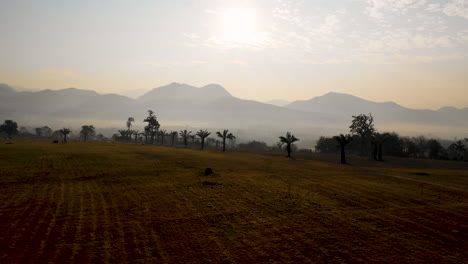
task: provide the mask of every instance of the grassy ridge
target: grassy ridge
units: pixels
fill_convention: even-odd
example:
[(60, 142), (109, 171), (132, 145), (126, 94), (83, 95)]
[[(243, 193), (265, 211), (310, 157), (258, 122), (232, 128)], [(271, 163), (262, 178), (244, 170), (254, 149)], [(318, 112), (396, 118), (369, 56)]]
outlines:
[[(85, 143), (53, 144), (45, 142), (14, 141), (12, 145), (0, 143), (0, 263), (7, 263), (276, 263), (345, 262), (448, 262), (467, 261), (468, 235), (468, 170), (462, 168), (443, 169), (444, 165), (428, 167), (402, 166), (398, 160), (377, 165), (358, 159), (350, 159), (352, 166), (343, 166), (312, 155), (300, 154), (296, 160), (285, 159), (283, 154), (203, 151), (114, 143)], [(206, 167), (214, 168), (215, 175), (202, 176)]]

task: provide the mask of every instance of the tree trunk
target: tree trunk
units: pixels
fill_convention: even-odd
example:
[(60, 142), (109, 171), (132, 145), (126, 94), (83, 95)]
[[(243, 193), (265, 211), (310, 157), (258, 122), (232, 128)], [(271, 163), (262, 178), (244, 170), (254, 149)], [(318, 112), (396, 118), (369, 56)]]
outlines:
[(382, 156), (382, 151), (383, 147), (382, 145), (384, 144), (379, 144), (378, 149), (378, 159), (379, 161), (383, 161)]
[(226, 140), (227, 139), (223, 138), (223, 152), (225, 152), (226, 148)]
[(291, 157), (291, 147), (289, 143), (286, 148), (287, 152), (287, 157)]
[(377, 158), (378, 152), (378, 144), (376, 143), (371, 144), (373, 145), (373, 150), (372, 155), (374, 160), (378, 160), (378, 156)]
[(341, 164), (346, 164), (345, 152), (345, 148), (342, 144), (340, 147), (341, 147)]
[(201, 150), (205, 149), (204, 148), (204, 138), (202, 138), (201, 141)]

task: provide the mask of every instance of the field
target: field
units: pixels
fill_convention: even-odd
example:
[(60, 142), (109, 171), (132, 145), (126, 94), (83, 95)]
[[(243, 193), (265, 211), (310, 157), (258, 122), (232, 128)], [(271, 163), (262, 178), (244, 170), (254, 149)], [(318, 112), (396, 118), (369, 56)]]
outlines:
[[(350, 165), (339, 165), (337, 156), (296, 153), (296, 159), (286, 159), (282, 153), (231, 152), (205, 151), (133, 144), (72, 142), (68, 144), (26, 141), (0, 141), (0, 263), (345, 263), (374, 262), (407, 263), (468, 263), (468, 163), (388, 158), (386, 162), (373, 162), (363, 158), (349, 157)], [(206, 167), (214, 169), (214, 175), (203, 176)]]

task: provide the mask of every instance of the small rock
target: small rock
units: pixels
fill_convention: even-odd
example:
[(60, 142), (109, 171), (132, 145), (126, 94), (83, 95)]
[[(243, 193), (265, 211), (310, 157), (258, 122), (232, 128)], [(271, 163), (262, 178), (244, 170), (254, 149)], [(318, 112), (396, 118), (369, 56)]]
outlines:
[(210, 175), (214, 173), (212, 169), (210, 168), (206, 168), (204, 172), (205, 177), (206, 176)]

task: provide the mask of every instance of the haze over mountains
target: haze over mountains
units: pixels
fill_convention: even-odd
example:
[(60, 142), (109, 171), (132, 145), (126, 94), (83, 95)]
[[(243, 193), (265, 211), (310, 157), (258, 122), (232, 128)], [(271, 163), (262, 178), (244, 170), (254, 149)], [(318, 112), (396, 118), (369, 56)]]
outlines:
[(340, 133), (347, 133), (352, 115), (372, 113), (375, 118), (376, 128), (380, 131), (395, 131), (403, 135), (417, 135), (422, 134), (443, 137), (464, 137), (468, 128), (468, 108), (461, 109), (446, 107), (436, 110), (425, 110), (405, 108), (393, 102), (372, 102), (351, 95), (331, 92), (309, 100), (293, 102), (282, 107), (273, 104), (241, 99), (233, 96), (220, 85), (210, 84), (199, 88), (185, 84), (171, 83), (171, 84), (154, 89), (135, 99), (117, 94), (100, 94), (94, 91), (71, 88), (59, 90), (45, 90), (36, 92), (26, 91), (17, 91), (8, 85), (0, 84), (0, 120), (13, 119), (24, 125), (36, 126), (52, 123), (75, 126), (91, 122), (97, 127), (123, 125), (128, 116), (133, 116), (138, 121), (143, 121), (148, 109), (154, 110), (162, 125), (168, 127), (187, 127), (191, 129), (206, 128), (219, 129), (226, 128), (243, 131), (244, 135), (265, 140), (277, 138), (278, 133), (293, 131), (299, 136), (304, 135), (330, 135)]

